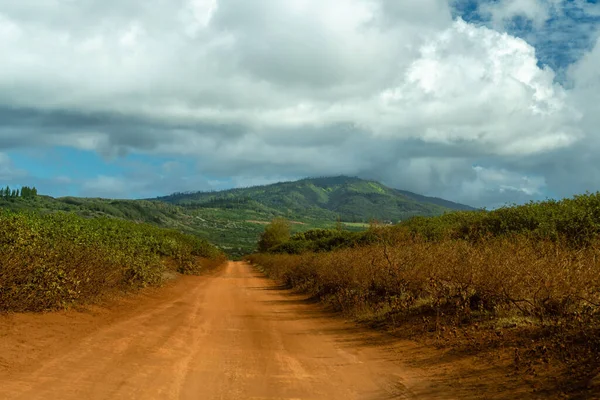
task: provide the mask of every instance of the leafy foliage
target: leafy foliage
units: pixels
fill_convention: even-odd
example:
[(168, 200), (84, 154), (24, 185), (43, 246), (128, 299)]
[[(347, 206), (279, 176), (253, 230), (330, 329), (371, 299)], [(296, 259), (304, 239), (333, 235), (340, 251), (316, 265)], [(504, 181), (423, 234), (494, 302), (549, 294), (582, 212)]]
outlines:
[(0, 188), (0, 198), (6, 200), (13, 199), (21, 197), (21, 198), (28, 199), (33, 198), (37, 196), (37, 190), (35, 187), (29, 188), (31, 187), (24, 186), (20, 189), (12, 189), (8, 186), (5, 188)]
[[(280, 214), (244, 209), (195, 208), (186, 208), (158, 201), (132, 200), (120, 200), (68, 197), (56, 199), (48, 196), (39, 195), (34, 198), (12, 198), (4, 201), (0, 196), (0, 209), (19, 211), (34, 211), (42, 213), (53, 213), (59, 211), (72, 212), (85, 217), (105, 217), (146, 223), (165, 228), (174, 229), (203, 238), (216, 245), (233, 258), (238, 258), (255, 250), (257, 241), (266, 224)], [(292, 223), (291, 228), (293, 233), (316, 228), (326, 228), (334, 226), (334, 220), (304, 219), (302, 223)], [(346, 229), (363, 230), (362, 224), (351, 224), (345, 223)]]
[(197, 273), (222, 263), (225, 257), (218, 249), (201, 239), (175, 231), (162, 229), (148, 225), (106, 218), (89, 219), (66, 213), (47, 214), (2, 212), (0, 216), (0, 311), (38, 311), (63, 307), (76, 303), (88, 302), (108, 291), (116, 289), (126, 290), (161, 283), (166, 266), (164, 259), (170, 259), (174, 269), (182, 273)]
[(489, 212), (464, 212), (450, 213), (439, 217), (431, 218), (416, 217), (401, 224), (397, 229), (407, 229), (430, 240), (439, 240), (443, 238), (461, 239), (476, 241), (487, 237), (520, 234), (530, 238), (542, 240), (563, 241), (578, 247), (585, 246), (595, 241), (600, 233), (600, 193), (589, 193), (560, 201), (550, 200), (539, 202), (532, 202), (519, 206), (508, 206)]
[(353, 232), (342, 229), (315, 229), (307, 231), (296, 233), (288, 240), (268, 249), (264, 250), (270, 253), (279, 254), (301, 254), (307, 252), (326, 252), (340, 249), (365, 245), (373, 242), (377, 239), (371, 230), (360, 232)]
[(290, 223), (286, 220), (282, 218), (275, 218), (270, 224), (266, 226), (264, 231), (261, 235), (260, 239), (258, 243), (258, 251), (267, 251), (272, 248), (283, 243), (287, 242), (290, 238)]

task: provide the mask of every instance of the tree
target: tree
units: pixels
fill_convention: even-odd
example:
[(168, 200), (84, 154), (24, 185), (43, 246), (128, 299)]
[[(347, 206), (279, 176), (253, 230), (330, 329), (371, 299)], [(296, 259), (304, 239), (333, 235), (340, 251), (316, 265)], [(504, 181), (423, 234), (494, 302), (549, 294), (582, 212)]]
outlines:
[(338, 215), (336, 219), (336, 231), (341, 232), (344, 230), (344, 226), (341, 219), (341, 216)]
[(35, 187), (33, 187), (23, 186), (21, 190), (21, 197), (25, 199), (28, 199), (33, 198), (37, 195), (37, 191)]
[(290, 223), (286, 219), (282, 218), (274, 218), (270, 224), (266, 226), (264, 231), (261, 235), (260, 239), (258, 243), (258, 250), (261, 252), (265, 252), (277, 245), (287, 242), (290, 238)]

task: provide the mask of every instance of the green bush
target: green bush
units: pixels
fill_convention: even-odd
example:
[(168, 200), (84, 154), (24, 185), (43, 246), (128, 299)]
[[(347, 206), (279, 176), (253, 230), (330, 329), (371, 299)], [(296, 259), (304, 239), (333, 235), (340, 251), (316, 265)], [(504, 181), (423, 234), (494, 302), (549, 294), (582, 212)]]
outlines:
[(208, 267), (223, 262), (225, 257), (218, 249), (201, 239), (175, 231), (162, 229), (148, 225), (107, 218), (88, 219), (67, 213), (56, 213), (44, 215), (32, 213), (5, 213), (0, 213), (0, 311), (37, 311), (64, 307), (74, 303), (88, 302), (108, 291), (116, 289), (127, 290), (161, 283), (166, 267), (164, 259), (174, 260), (175, 269), (183, 273), (200, 273), (203, 265)]
[(552, 200), (533, 202), (519, 206), (507, 206), (491, 211), (458, 212), (450, 213), (437, 217), (415, 217), (398, 225), (393, 229), (406, 229), (414, 234), (430, 240), (440, 240), (448, 238), (476, 241), (490, 237), (495, 237), (520, 234), (539, 240), (562, 241), (576, 247), (584, 247), (593, 242), (600, 232), (600, 193), (589, 193), (560, 201)]
[(260, 239), (258, 243), (258, 247), (259, 251), (268, 251), (272, 248), (288, 241), (290, 237), (290, 223), (286, 220), (282, 218), (275, 218), (271, 223), (266, 226), (264, 231), (261, 235)]

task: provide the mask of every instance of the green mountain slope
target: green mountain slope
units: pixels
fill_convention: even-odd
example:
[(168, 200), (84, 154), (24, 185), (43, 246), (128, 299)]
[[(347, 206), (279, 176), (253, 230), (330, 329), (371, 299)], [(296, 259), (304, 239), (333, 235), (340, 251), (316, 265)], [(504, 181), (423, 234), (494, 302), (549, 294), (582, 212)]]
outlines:
[[(190, 208), (182, 207), (158, 201), (134, 200), (120, 200), (93, 198), (78, 198), (74, 197), (54, 198), (47, 196), (38, 196), (31, 199), (20, 198), (7, 200), (0, 198), (0, 210), (23, 211), (31, 211), (43, 213), (62, 212), (71, 212), (81, 216), (92, 218), (102, 216), (152, 224), (161, 227), (175, 229), (201, 237), (216, 245), (232, 257), (238, 257), (253, 251), (266, 223), (279, 214), (271, 211), (260, 211), (249, 209)], [(312, 220), (306, 223), (294, 223), (291, 228), (294, 233), (316, 228), (331, 228), (335, 226), (335, 220)], [(360, 230), (364, 227), (348, 224), (347, 230)]]
[(148, 223), (197, 235), (217, 245), (234, 258), (253, 251), (265, 225), (275, 217), (282, 216), (292, 220), (292, 233), (300, 232), (316, 228), (334, 228), (339, 216), (348, 230), (362, 230), (371, 219), (396, 222), (414, 215), (438, 215), (453, 209), (471, 209), (466, 206), (392, 189), (376, 182), (346, 177), (306, 179), (295, 182), (285, 182), (272, 185), (206, 193), (182, 193), (151, 200), (115, 200), (111, 199), (37, 196), (30, 199), (0, 199), (0, 209), (32, 211), (44, 213), (62, 211), (71, 212), (90, 218), (104, 216)]
[[(264, 228), (263, 222), (271, 219), (274, 215), (259, 213), (249, 210), (223, 210), (210, 208), (196, 209), (189, 209), (158, 201), (132, 200), (119, 200), (95, 198), (78, 198), (74, 197), (54, 198), (47, 196), (38, 196), (32, 199), (24, 199), (20, 198), (7, 200), (0, 198), (0, 210), (23, 211), (31, 211), (43, 213), (62, 212), (71, 212), (81, 216), (92, 218), (102, 216), (152, 224), (160, 227), (176, 229), (183, 232), (193, 234), (207, 240), (221, 248), (232, 256), (239, 256), (254, 250), (258, 237)], [(295, 226), (297, 232), (299, 226)]]
[(263, 186), (228, 190), (219, 192), (176, 193), (170, 196), (162, 197), (157, 200), (189, 208), (243, 209), (300, 219), (319, 219), (334, 220), (338, 218), (348, 222), (367, 222), (373, 219), (396, 222), (417, 215), (429, 216), (438, 215), (451, 210), (472, 210), (471, 207), (436, 198), (432, 198), (387, 187), (377, 182), (350, 177), (340, 176), (341, 177), (305, 179), (293, 182), (286, 182)]

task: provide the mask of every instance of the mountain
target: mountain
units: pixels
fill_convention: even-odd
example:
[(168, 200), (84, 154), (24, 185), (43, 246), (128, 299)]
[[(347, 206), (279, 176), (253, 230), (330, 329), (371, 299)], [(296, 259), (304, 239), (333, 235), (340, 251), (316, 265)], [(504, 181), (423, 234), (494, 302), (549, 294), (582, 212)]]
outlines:
[(283, 182), (269, 185), (235, 189), (216, 192), (176, 193), (156, 200), (193, 209), (205, 208), (228, 209), (243, 209), (301, 220), (307, 219), (321, 219), (333, 221), (339, 217), (342, 221), (364, 223), (375, 220), (396, 222), (417, 215), (432, 216), (455, 210), (474, 210), (471, 207), (437, 198), (423, 196), (406, 191), (390, 188), (378, 182), (345, 176), (338, 177), (310, 178), (292, 182)]
[(437, 215), (450, 210), (470, 210), (470, 207), (438, 199), (390, 188), (376, 182), (341, 176), (341, 177), (311, 179), (217, 192), (179, 193), (151, 200), (124, 200), (68, 197), (56, 198), (39, 195), (29, 199), (0, 199), (0, 210), (48, 212), (72, 212), (85, 217), (110, 217), (148, 223), (166, 228), (170, 228), (197, 235), (217, 245), (233, 257), (238, 257), (254, 250), (259, 236), (272, 218), (282, 216), (292, 220), (292, 233), (318, 228), (335, 228), (338, 217), (344, 221), (345, 230), (363, 230), (371, 219), (396, 222), (414, 215)]
[[(264, 229), (264, 224), (274, 216), (270, 214), (258, 213), (251, 210), (224, 210), (208, 208), (204, 209), (190, 209), (158, 201), (101, 199), (102, 198), (86, 198), (70, 197), (56, 198), (40, 195), (34, 198), (28, 199), (19, 198), (7, 199), (0, 198), (0, 213), (4, 210), (45, 213), (62, 212), (70, 212), (89, 218), (104, 217), (121, 219), (152, 224), (160, 227), (174, 229), (201, 237), (216, 245), (233, 257), (238, 257), (254, 250), (260, 234)], [(293, 228), (294, 232), (318, 227), (323, 228), (331, 227), (335, 223), (327, 221), (303, 225), (296, 224)]]

